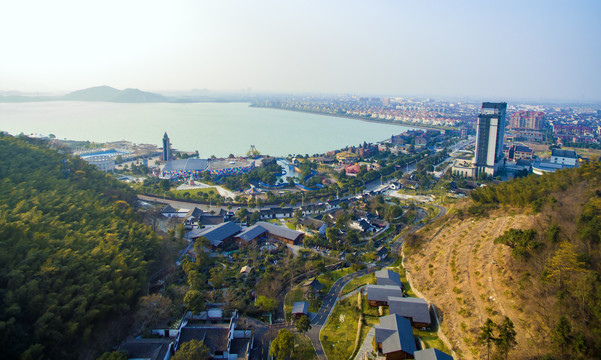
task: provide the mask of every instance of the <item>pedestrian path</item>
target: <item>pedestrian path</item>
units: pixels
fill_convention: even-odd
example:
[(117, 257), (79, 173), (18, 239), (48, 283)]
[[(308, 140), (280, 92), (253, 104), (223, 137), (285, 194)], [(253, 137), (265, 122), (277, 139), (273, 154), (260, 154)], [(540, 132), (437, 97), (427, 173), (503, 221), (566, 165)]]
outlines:
[(366, 359), (365, 355), (371, 353), (373, 353), (373, 346), (372, 341), (375, 335), (375, 331), (373, 327), (372, 327), (367, 334), (362, 345), (357, 354), (355, 357), (355, 360), (362, 360)]

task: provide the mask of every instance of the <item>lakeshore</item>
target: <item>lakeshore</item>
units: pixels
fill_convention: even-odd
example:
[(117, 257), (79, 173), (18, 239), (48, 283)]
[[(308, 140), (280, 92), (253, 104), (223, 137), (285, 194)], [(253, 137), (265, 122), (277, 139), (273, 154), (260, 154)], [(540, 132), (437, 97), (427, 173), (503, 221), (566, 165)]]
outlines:
[(319, 115), (324, 116), (336, 117), (361, 121), (373, 123), (385, 124), (399, 126), (410, 127), (416, 129), (423, 129), (446, 130), (452, 130), (456, 128), (448, 126), (441, 126), (407, 122), (396, 120), (390, 120), (370, 118), (345, 114), (335, 114), (315, 111), (283, 108), (278, 107), (262, 106), (251, 104), (250, 107), (259, 108), (271, 109), (295, 112)]
[(52, 102), (18, 103), (0, 103), (0, 130), (15, 134), (53, 134), (59, 139), (81, 140), (103, 143), (126, 139), (138, 144), (152, 144), (161, 146), (160, 142), (164, 132), (168, 132), (173, 148), (182, 151), (198, 151), (201, 158), (226, 157), (230, 154), (237, 156), (245, 155), (252, 144), (261, 153), (276, 156), (286, 156), (292, 154), (320, 154), (332, 150), (360, 144), (364, 142), (378, 142), (397, 134), (420, 127), (370, 121), (354, 118), (295, 111), (272, 111), (276, 109), (252, 107), (247, 103), (159, 103), (137, 104), (56, 101)]

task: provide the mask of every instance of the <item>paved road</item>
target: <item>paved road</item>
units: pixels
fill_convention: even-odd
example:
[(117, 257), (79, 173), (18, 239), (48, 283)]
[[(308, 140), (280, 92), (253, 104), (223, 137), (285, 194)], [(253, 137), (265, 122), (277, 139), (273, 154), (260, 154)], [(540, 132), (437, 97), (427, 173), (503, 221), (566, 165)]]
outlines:
[[(311, 322), (312, 328), (306, 333), (313, 345), (317, 355), (318, 359), (327, 360), (320, 339), (320, 331), (327, 320), (331, 311), (336, 303), (344, 286), (353, 278), (362, 276), (366, 274), (370, 271), (374, 271), (375, 268), (370, 269), (365, 269), (344, 276), (337, 280), (332, 286), (328, 294), (324, 297), (322, 305), (316, 315)], [(400, 254), (400, 250), (406, 234), (397, 239), (391, 246), (393, 253)], [(428, 224), (445, 215), (447, 211), (445, 207), (438, 205), (433, 205), (439, 209), (439, 214), (428, 222)], [(394, 259), (390, 256), (377, 264), (381, 267), (389, 266)], [(421, 223), (413, 226), (409, 233), (415, 232), (426, 225)]]
[(335, 282), (328, 293), (323, 299), (322, 305), (317, 313), (313, 318), (311, 322), (311, 329), (306, 334), (310, 340), (316, 352), (318, 358), (323, 360), (327, 359), (320, 340), (320, 332), (337, 300), (343, 287), (353, 278), (367, 274), (367, 268), (358, 272), (348, 274), (342, 277)]
[(212, 206), (201, 204), (176, 200), (166, 199), (162, 197), (158, 196), (138, 195), (138, 199), (142, 201), (149, 202), (153, 202), (157, 203), (168, 204), (177, 209), (188, 209), (190, 210), (196, 207), (204, 211), (213, 210), (217, 212), (222, 208), (227, 211), (227, 207), (220, 207), (213, 205)]

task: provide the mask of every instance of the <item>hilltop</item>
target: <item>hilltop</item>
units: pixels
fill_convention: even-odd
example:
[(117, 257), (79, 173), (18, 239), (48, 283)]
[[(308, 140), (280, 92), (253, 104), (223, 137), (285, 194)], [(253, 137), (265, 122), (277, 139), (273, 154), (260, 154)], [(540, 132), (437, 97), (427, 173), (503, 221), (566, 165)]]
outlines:
[(533, 176), (476, 190), (470, 199), (458, 204), (443, 218), (408, 239), (404, 249), (406, 270), (410, 273), (413, 286), (438, 308), (442, 315), (441, 328), (450, 341), (459, 358), (478, 359), (486, 357), (486, 346), (477, 341), (482, 327), (489, 317), (499, 325), (507, 315), (515, 326), (517, 346), (509, 352), (509, 357), (515, 359), (544, 358), (599, 358), (601, 353), (601, 276), (599, 239), (601, 224), (601, 164), (592, 162), (578, 169), (565, 170), (540, 177)]
[(98, 86), (69, 93), (63, 96), (63, 100), (88, 101), (124, 102), (127, 103), (152, 102), (166, 102), (167, 98), (161, 95), (130, 88), (124, 90), (120, 90), (107, 86)]
[(0, 96), (0, 102), (24, 102), (47, 101), (101, 101), (108, 102), (131, 103), (168, 102), (171, 100), (162, 95), (130, 88), (124, 90), (120, 90), (107, 86), (98, 86), (72, 92), (62, 96), (28, 96), (18, 95)]

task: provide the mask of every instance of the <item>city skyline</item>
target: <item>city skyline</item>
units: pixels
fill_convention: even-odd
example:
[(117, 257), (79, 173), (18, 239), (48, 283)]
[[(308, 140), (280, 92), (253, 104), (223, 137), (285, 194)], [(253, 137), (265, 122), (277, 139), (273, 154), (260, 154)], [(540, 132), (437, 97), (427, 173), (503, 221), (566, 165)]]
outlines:
[(509, 99), (555, 100), (590, 102), (601, 100), (601, 44), (598, 40), (601, 28), (597, 19), (601, 12), (601, 4), (593, 1), (563, 2), (506, 2), (502, 5), (472, 1), (419, 3), (383, 1), (377, 2), (281, 2), (269, 1), (222, 3), (183, 1), (168, 4), (150, 1), (86, 3), (62, 0), (54, 2), (25, 1), (0, 5), (0, 29), (5, 35), (4, 58), (0, 65), (0, 91), (45, 92), (66, 92), (100, 85), (160, 92), (199, 89), (282, 93), (367, 94), (386, 96), (428, 96), (454, 98), (475, 98), (502, 101)]

